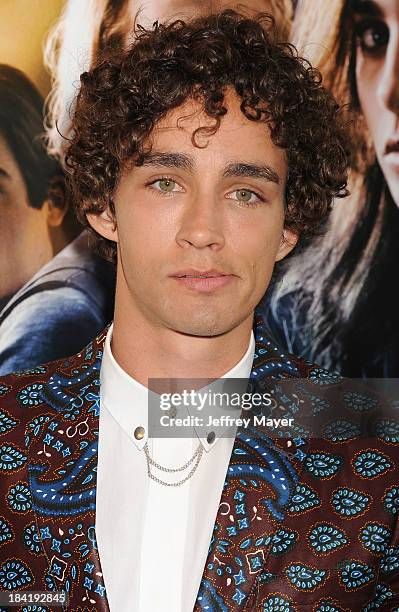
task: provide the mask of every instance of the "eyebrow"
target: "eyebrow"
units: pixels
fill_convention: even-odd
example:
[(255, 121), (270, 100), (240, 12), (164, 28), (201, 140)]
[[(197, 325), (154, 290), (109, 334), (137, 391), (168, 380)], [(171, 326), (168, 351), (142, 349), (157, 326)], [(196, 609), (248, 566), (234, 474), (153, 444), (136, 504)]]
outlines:
[(279, 184), (280, 182), (280, 178), (278, 174), (274, 169), (267, 165), (263, 165), (251, 164), (239, 162), (235, 162), (228, 165), (223, 173), (223, 177), (248, 177), (261, 179)]
[(149, 153), (145, 153), (140, 156), (136, 163), (137, 166), (153, 166), (169, 168), (181, 168), (192, 172), (194, 168), (194, 161), (192, 157), (182, 153), (162, 152), (151, 152)]
[(355, 0), (352, 7), (351, 12), (356, 15), (375, 16), (382, 16), (382, 11), (378, 5), (372, 0)]
[[(194, 158), (186, 154), (170, 152), (158, 152), (154, 151), (149, 153), (144, 153), (136, 162), (136, 166), (152, 166), (170, 168), (179, 168), (193, 172), (195, 167)], [(256, 178), (279, 184), (281, 179), (278, 174), (274, 169), (267, 165), (263, 165), (240, 162), (232, 162), (223, 170), (223, 177), (245, 177)]]

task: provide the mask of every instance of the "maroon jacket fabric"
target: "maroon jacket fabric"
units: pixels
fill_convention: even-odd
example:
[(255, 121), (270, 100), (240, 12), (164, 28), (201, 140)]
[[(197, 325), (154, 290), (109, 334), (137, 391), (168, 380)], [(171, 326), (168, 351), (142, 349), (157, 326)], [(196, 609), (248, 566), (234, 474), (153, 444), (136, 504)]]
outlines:
[[(394, 418), (374, 418), (372, 435), (360, 435), (359, 422), (382, 400), (378, 393), (363, 394), (356, 381), (347, 383), (337, 376), (280, 351), (269, 339), (260, 319), (255, 320), (256, 349), (250, 381), (252, 391), (272, 387), (278, 409), (294, 416), (294, 424), (289, 436), (272, 435), (264, 424), (239, 430), (234, 444), (194, 611), (252, 611), (313, 612), (399, 610), (399, 474), (398, 463), (399, 425)], [(109, 610), (95, 535), (95, 509), (99, 410), (99, 376), (105, 332), (78, 355), (0, 380), (0, 591), (44, 591), (65, 590), (69, 595), (68, 611)], [(310, 435), (306, 415), (316, 418), (324, 412), (323, 435)], [(26, 605), (12, 610), (36, 611), (61, 609), (50, 604)]]

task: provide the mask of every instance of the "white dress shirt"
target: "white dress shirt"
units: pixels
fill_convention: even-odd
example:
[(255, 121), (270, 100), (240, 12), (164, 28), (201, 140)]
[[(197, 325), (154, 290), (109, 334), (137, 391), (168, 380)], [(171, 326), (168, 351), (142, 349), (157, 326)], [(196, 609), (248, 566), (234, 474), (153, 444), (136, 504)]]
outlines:
[[(148, 438), (148, 389), (126, 373), (115, 360), (111, 351), (112, 326), (107, 335), (101, 369), (98, 465), (97, 471), (96, 534), (105, 587), (111, 612), (192, 612), (202, 577), (224, 482), (233, 446), (236, 426), (228, 428), (210, 444), (192, 429), (192, 437), (168, 438)], [(179, 486), (165, 486), (148, 478), (146, 457), (143, 448), (147, 441), (151, 458), (164, 467), (181, 467), (191, 458), (198, 445), (202, 444), (204, 451), (198, 466), (192, 477)], [(247, 351), (240, 362), (221, 378), (249, 378), (255, 349), (254, 335), (252, 331)], [(192, 462), (184, 471), (171, 474), (152, 468), (152, 473), (166, 482), (180, 481), (194, 467)], [(139, 425), (146, 430), (143, 439), (135, 439), (134, 432)]]

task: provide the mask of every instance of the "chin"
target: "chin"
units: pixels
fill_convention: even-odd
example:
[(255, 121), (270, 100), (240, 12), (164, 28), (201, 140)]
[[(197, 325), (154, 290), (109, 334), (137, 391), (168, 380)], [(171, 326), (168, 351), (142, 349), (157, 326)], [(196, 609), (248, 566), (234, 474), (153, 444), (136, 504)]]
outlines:
[(215, 316), (215, 313), (209, 313), (209, 316), (192, 315), (186, 320), (182, 319), (169, 326), (173, 329), (182, 334), (200, 337), (210, 337), (225, 334), (238, 325), (241, 321), (231, 321), (226, 318)]
[(381, 169), (382, 169), (387, 186), (393, 200), (397, 207), (399, 208), (399, 165), (394, 169), (391, 167), (384, 167), (381, 163)]
[(399, 184), (390, 185), (388, 184), (389, 189), (393, 200), (397, 207), (399, 208)]

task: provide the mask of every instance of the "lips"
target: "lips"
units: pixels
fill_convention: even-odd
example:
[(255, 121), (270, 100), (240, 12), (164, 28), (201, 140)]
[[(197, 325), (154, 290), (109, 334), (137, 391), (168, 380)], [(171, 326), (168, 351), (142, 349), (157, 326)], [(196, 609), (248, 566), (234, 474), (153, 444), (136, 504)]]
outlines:
[(389, 140), (386, 146), (385, 151), (385, 155), (389, 155), (391, 153), (395, 153), (399, 152), (399, 136), (398, 138), (394, 138)]
[(182, 270), (176, 273), (171, 275), (171, 276), (179, 278), (212, 278), (225, 276), (229, 275), (217, 269), (201, 270), (193, 269), (189, 268), (191, 269)]
[(237, 277), (235, 275), (225, 274), (220, 271), (211, 270), (203, 271), (191, 271), (180, 271), (178, 274), (171, 276), (174, 282), (190, 292), (196, 294), (210, 294), (217, 293), (234, 282)]

